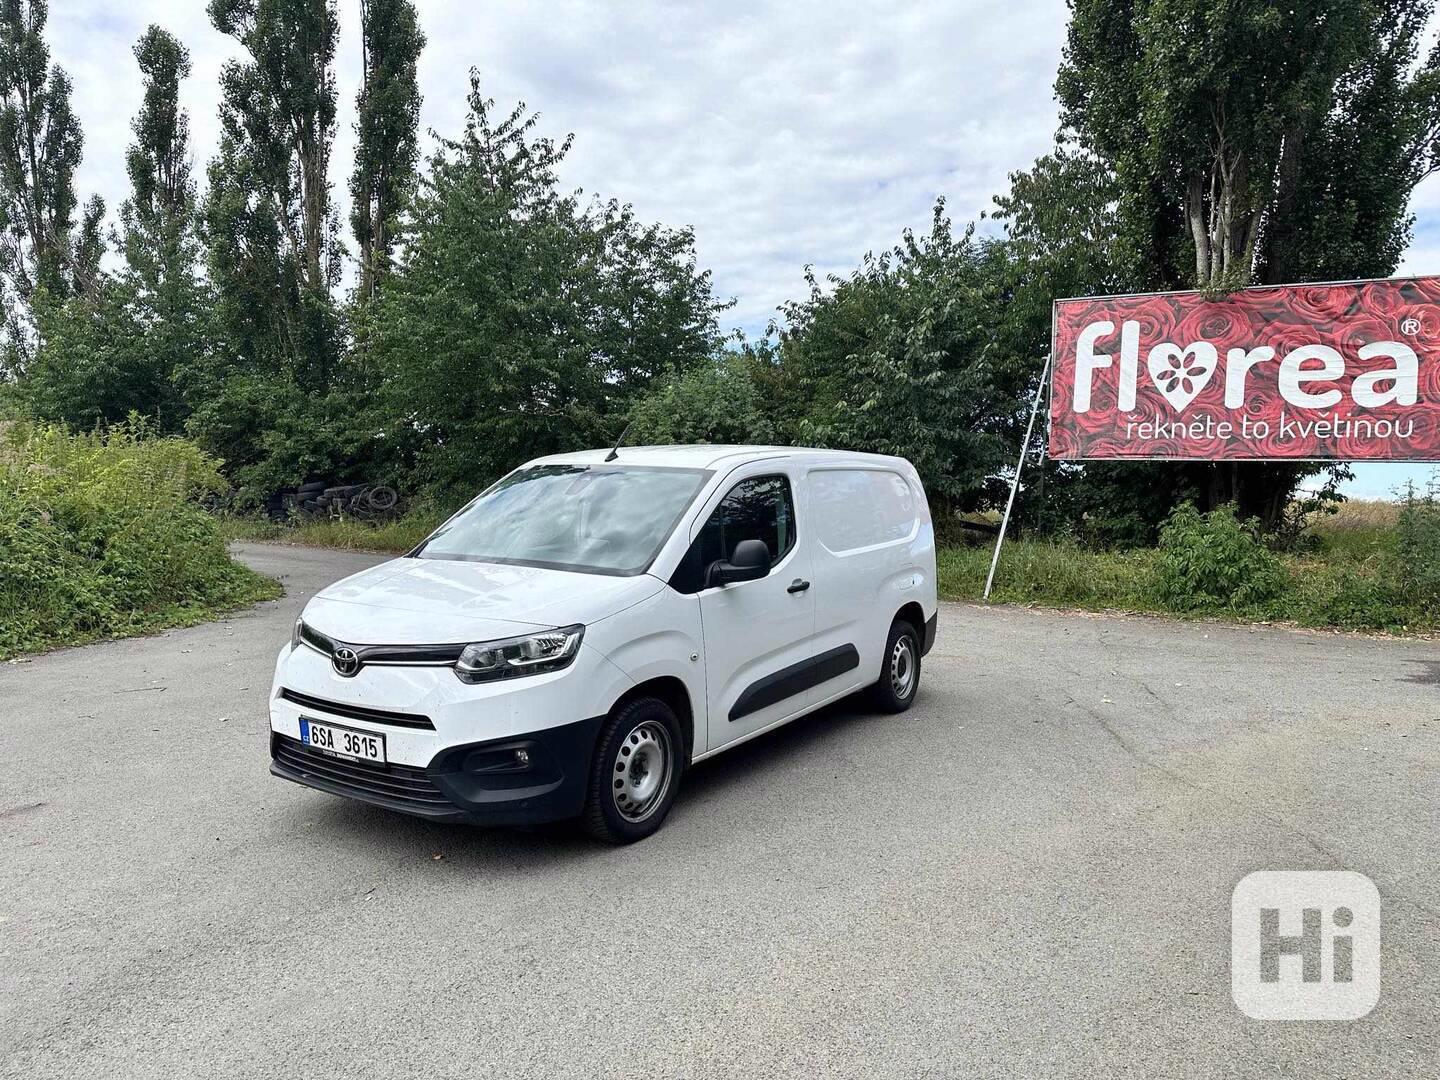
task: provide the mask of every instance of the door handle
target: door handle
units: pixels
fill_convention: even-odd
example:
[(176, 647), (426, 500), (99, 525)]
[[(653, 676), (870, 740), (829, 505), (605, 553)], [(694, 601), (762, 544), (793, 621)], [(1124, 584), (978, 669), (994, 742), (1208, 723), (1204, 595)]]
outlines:
[(797, 577), (787, 588), (787, 593), (794, 594), (804, 592), (810, 588), (810, 582)]

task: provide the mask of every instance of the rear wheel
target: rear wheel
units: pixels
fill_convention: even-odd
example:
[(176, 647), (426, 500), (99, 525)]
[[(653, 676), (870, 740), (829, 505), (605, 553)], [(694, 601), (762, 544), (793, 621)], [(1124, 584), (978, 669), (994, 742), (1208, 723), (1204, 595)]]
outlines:
[(641, 698), (626, 704), (611, 717), (600, 734), (592, 763), (589, 789), (582, 825), (594, 837), (615, 843), (629, 843), (648, 837), (660, 827), (673, 802), (683, 768), (680, 725), (672, 709), (657, 698)]
[(882, 658), (881, 671), (869, 694), (875, 706), (885, 712), (897, 713), (908, 710), (918, 690), (921, 667), (921, 655), (918, 630), (907, 621), (898, 618), (891, 626)]

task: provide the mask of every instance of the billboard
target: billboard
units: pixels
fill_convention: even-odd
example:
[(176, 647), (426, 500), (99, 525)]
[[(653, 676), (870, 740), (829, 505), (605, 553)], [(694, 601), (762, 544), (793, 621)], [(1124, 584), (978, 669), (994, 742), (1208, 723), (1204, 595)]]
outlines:
[(1059, 300), (1053, 313), (1050, 457), (1061, 459), (1112, 459), (1251, 460), (1306, 459), (1440, 461), (1440, 277), (1252, 288), (1213, 300), (1193, 292)]

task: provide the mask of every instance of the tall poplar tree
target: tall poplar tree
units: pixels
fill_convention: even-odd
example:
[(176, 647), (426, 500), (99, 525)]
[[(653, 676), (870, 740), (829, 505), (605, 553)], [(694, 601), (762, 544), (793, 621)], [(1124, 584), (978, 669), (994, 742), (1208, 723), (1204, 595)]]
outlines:
[(358, 245), (360, 270), (359, 297), (365, 301), (373, 299), (384, 276), (390, 271), (398, 215), (414, 183), (418, 153), (417, 131), (421, 98), (418, 86), (417, 61), (425, 43), (412, 0), (361, 0), (363, 69), (361, 88), (357, 97), (357, 147), (350, 185), (352, 197), (351, 226)]
[(51, 64), (44, 34), (49, 9), (45, 0), (0, 0), (0, 271), (5, 309), (7, 365), (18, 368), (32, 347), (35, 302), (59, 303), (77, 286), (86, 287), (93, 281), (102, 248), (100, 227), (105, 205), (96, 197), (84, 210), (77, 244), (74, 175), (83, 155), (83, 134), (70, 105), (71, 80), (62, 68)]
[(214, 359), (212, 297), (200, 270), (201, 256), (196, 217), (196, 185), (191, 173), (189, 118), (179, 105), (180, 83), (191, 73), (190, 53), (176, 37), (157, 25), (151, 25), (134, 47), (134, 53), (145, 87), (141, 108), (132, 123), (134, 139), (125, 155), (132, 193), (121, 209), (126, 270), (120, 285), (142, 326), (142, 355), (135, 357), (138, 374), (154, 387), (155, 404), (150, 411), (159, 411), (162, 427), (171, 428), (189, 411), (181, 392), (194, 389), (210, 377)]
[[(1224, 291), (1244, 285), (1388, 275), (1398, 262), (1409, 236), (1408, 198), (1415, 185), (1436, 168), (1440, 117), (1440, 51), (1421, 57), (1421, 42), (1435, 0), (1224, 0), (1071, 0), (1072, 16), (1056, 88), (1068, 128), (1112, 170), (1120, 187), (1119, 216), (1139, 263), (1134, 269), (1154, 283)], [(1155, 218), (1169, 219), (1172, 227), (1156, 229)], [(1172, 238), (1157, 248), (1155, 237)]]
[(195, 192), (189, 157), (189, 118), (179, 106), (179, 83), (191, 73), (190, 53), (170, 32), (152, 24), (133, 49), (145, 86), (141, 109), (132, 123), (134, 138), (126, 153), (126, 167), (133, 191), (121, 214), (139, 227), (170, 221), (184, 221), (193, 211)]
[(195, 183), (190, 175), (189, 120), (179, 106), (179, 83), (190, 71), (189, 53), (173, 35), (152, 24), (133, 48), (144, 86), (141, 109), (132, 122), (133, 139), (125, 155), (132, 192), (122, 204), (120, 242), (126, 265), (117, 274), (100, 271), (99, 210), (88, 206), (75, 245), (75, 292), (42, 323), (43, 340), (23, 383), (24, 398), (33, 414), (86, 427), (98, 421), (122, 420), (133, 411), (152, 417), (162, 431), (179, 431), (187, 409), (181, 387), (201, 376), (212, 352), (209, 296), (199, 269), (200, 255), (195, 226)]
[(329, 383), (337, 342), (332, 290), (338, 282), (342, 249), (327, 173), (336, 124), (334, 61), (338, 25), (333, 0), (211, 0), (208, 10), (215, 27), (243, 44), (249, 59), (230, 61), (221, 72), (221, 146), (209, 170), (211, 188), (205, 214), (210, 246), (210, 269), (221, 294), (221, 314), (245, 365), (265, 367), (291, 378), (306, 391), (323, 391)]

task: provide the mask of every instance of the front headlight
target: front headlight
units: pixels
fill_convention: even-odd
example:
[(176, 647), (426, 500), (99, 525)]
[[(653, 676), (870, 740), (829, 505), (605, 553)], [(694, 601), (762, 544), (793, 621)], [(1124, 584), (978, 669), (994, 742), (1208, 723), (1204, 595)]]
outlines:
[(517, 637), (466, 645), (453, 669), (462, 681), (471, 684), (562, 669), (572, 663), (578, 651), (585, 627), (578, 624)]
[(297, 618), (292, 629), (291, 647), (292, 651), (300, 646), (305, 626), (302, 616)]

